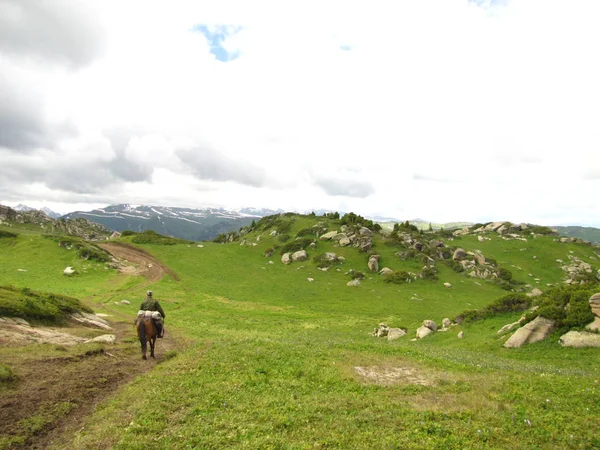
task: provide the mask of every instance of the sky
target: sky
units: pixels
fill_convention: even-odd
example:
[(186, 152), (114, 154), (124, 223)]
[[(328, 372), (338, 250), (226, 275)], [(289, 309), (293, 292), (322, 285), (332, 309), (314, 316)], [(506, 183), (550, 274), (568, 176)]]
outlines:
[(62, 213), (122, 203), (185, 207), (268, 208), (299, 212), (321, 209), (408, 220), (418, 218), (437, 223), (460, 221), (483, 222), (502, 220), (550, 225), (600, 226), (600, 60), (598, 56), (600, 4), (597, 0), (529, 0), (261, 1), (138, 1), (0, 0), (0, 203), (11, 206), (21, 203), (34, 207), (47, 206)]

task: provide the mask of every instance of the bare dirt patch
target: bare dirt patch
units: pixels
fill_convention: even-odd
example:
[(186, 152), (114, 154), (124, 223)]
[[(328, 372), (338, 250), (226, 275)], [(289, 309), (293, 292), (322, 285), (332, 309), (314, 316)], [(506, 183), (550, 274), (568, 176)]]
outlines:
[(436, 384), (433, 379), (425, 374), (414, 368), (408, 367), (376, 366), (357, 366), (353, 368), (361, 378), (367, 382), (386, 386), (398, 384), (407, 384), (427, 386), (432, 386)]
[[(66, 351), (64, 356), (56, 356), (56, 351), (51, 358), (43, 351), (23, 348), (23, 357), (13, 355), (7, 362), (17, 375), (16, 381), (0, 385), (0, 410), (3, 418), (0, 422), (0, 448), (6, 447), (11, 449), (59, 447), (80, 427), (85, 417), (93, 412), (96, 405), (135, 377), (150, 370), (158, 363), (165, 359), (165, 354), (179, 345), (171, 334), (167, 332), (164, 338), (157, 341), (156, 359), (142, 360), (138, 341), (132, 324), (114, 323), (117, 345), (99, 345), (79, 344), (80, 351), (76, 354)], [(18, 342), (12, 341), (12, 347), (19, 346)]]
[(179, 277), (170, 269), (153, 256), (141, 249), (125, 243), (111, 242), (113, 243), (100, 243), (98, 246), (112, 255), (117, 260), (120, 272), (135, 275), (142, 275), (152, 282), (160, 280), (165, 275), (171, 276), (174, 280), (179, 280)]

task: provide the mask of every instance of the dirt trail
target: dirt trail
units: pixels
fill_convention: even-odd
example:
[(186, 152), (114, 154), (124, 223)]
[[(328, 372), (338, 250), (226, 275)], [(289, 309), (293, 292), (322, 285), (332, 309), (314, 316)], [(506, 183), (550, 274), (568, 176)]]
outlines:
[(168, 275), (174, 279), (179, 281), (179, 278), (171, 269), (164, 265), (152, 255), (141, 249), (125, 243), (120, 243), (115, 242), (111, 243), (102, 243), (97, 245), (115, 257), (120, 264), (120, 268), (121, 272), (137, 275), (142, 275), (148, 278), (152, 282), (160, 280), (163, 276)]
[[(93, 412), (97, 404), (105, 400), (135, 377), (150, 370), (163, 360), (169, 351), (183, 346), (183, 340), (173, 335), (167, 326), (164, 338), (156, 342), (156, 359), (142, 360), (140, 348), (132, 318), (130, 323), (124, 316), (117, 322), (110, 321), (113, 330), (108, 332), (116, 335), (116, 345), (92, 346), (88, 351), (82, 350), (78, 355), (65, 351), (65, 357), (49, 357), (42, 351), (23, 351), (23, 357), (13, 356), (11, 361), (6, 361), (18, 376), (17, 380), (0, 386), (0, 409), (2, 416), (0, 423), (0, 449), (3, 440), (31, 434), (28, 440), (20, 445), (11, 444), (10, 449), (66, 448), (74, 433), (81, 428), (85, 418)], [(145, 276), (151, 281), (156, 281), (166, 274), (178, 280), (176, 273), (142, 250), (125, 244), (106, 243), (99, 245), (117, 258), (122, 266), (131, 267), (131, 263), (136, 265), (136, 273)], [(24, 341), (3, 342), (4, 347), (24, 347)], [(44, 417), (45, 421), (39, 422), (39, 417)]]

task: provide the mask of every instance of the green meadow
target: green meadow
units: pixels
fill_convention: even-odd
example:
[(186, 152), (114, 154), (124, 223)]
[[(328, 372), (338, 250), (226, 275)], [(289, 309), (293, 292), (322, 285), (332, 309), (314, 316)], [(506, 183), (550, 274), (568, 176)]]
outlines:
[[(98, 405), (69, 443), (69, 448), (164, 449), (302, 449), (325, 448), (355, 449), (468, 448), (600, 448), (600, 349), (561, 348), (557, 333), (544, 342), (507, 350), (497, 332), (503, 325), (518, 320), (523, 313), (502, 314), (472, 323), (464, 323), (417, 341), (411, 340), (422, 321), (456, 317), (461, 311), (483, 308), (508, 292), (492, 281), (471, 278), (437, 262), (438, 280), (418, 280), (403, 284), (385, 283), (380, 275), (367, 271), (367, 253), (318, 240), (307, 261), (283, 265), (280, 249), (322, 217), (287, 217), (284, 230), (290, 239), (271, 236), (268, 229), (255, 229), (231, 243), (180, 243), (172, 245), (139, 244), (177, 274), (179, 282), (168, 276), (151, 285), (144, 277), (122, 274), (100, 262), (80, 259), (76, 250), (59, 247), (55, 241), (30, 232), (0, 240), (0, 285), (50, 292), (77, 298), (95, 311), (111, 314), (114, 320), (131, 321), (147, 289), (152, 289), (167, 314), (166, 330), (182, 337), (181, 349)], [(511, 272), (515, 282), (546, 290), (565, 278), (559, 261), (575, 255), (599, 270), (597, 248), (579, 243), (559, 243), (550, 235), (507, 241), (490, 232), (491, 241), (479, 242), (474, 235), (447, 241), (447, 245), (481, 252)], [(371, 252), (381, 254), (380, 267), (419, 273), (423, 264), (416, 259), (403, 260), (394, 254), (401, 249), (377, 235)], [(408, 335), (394, 341), (369, 335), (381, 323), (408, 329)], [(332, 251), (346, 259), (325, 271), (319, 270), (313, 256)], [(347, 287), (351, 268), (366, 274), (359, 287)], [(69, 278), (61, 273), (67, 265), (78, 272)], [(325, 221), (328, 228), (340, 229), (337, 221)], [(263, 256), (268, 248), (275, 250), (271, 257)], [(123, 299), (131, 301), (130, 305), (114, 304)], [(131, 235), (120, 239), (131, 243)]]

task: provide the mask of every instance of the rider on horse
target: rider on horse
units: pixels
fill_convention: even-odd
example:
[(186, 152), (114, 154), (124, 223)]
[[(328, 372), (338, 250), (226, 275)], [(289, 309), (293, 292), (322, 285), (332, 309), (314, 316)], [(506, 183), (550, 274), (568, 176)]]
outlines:
[(158, 311), (162, 318), (154, 320), (155, 325), (157, 329), (158, 337), (161, 338), (163, 337), (163, 331), (164, 329), (162, 321), (166, 316), (162, 308), (157, 300), (152, 297), (152, 291), (148, 290), (146, 299), (142, 303), (139, 310), (146, 311)]

